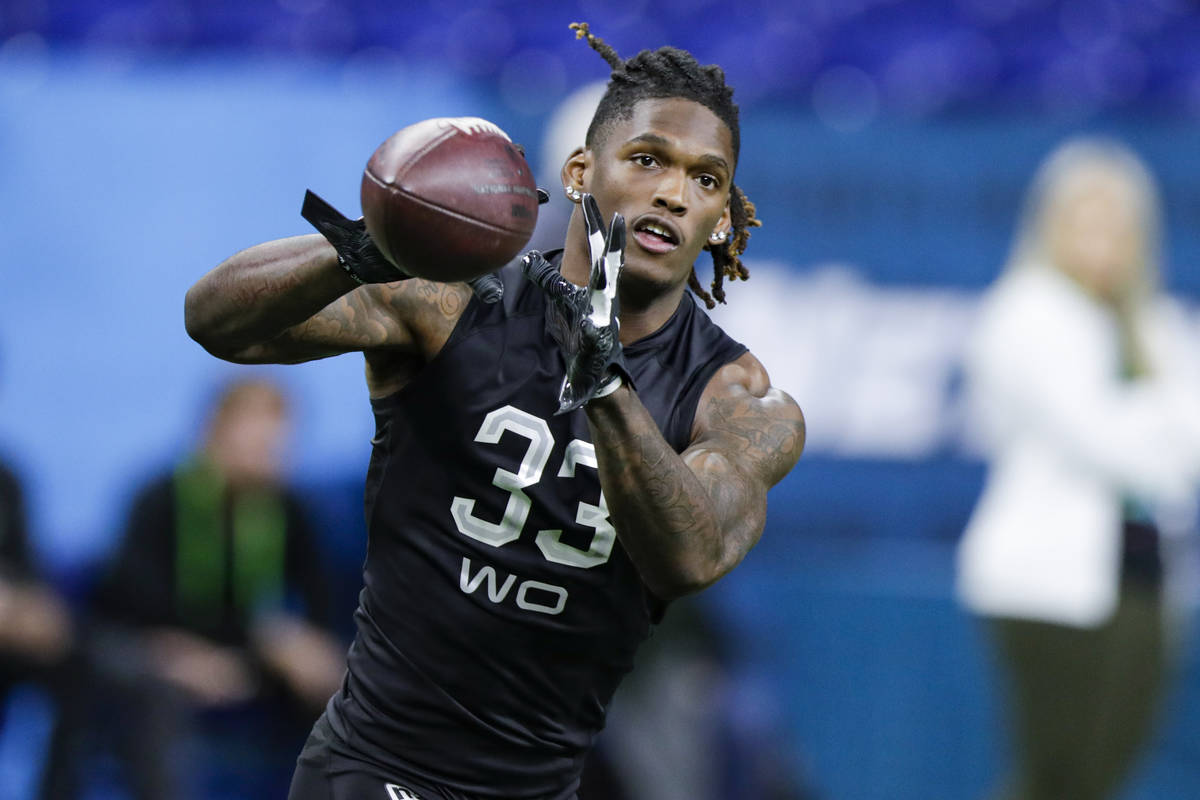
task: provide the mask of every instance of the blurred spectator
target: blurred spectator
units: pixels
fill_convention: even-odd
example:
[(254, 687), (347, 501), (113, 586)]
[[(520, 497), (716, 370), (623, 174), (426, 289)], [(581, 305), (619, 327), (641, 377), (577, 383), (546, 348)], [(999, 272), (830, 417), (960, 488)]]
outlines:
[(1184, 562), (1173, 556), (1192, 531), (1200, 457), (1200, 359), (1186, 349), (1180, 322), (1158, 287), (1159, 197), (1154, 180), (1137, 156), (1115, 141), (1080, 139), (1066, 142), (1043, 164), (1032, 185), (1009, 264), (985, 300), (977, 333), (968, 349), (966, 366), (973, 407), (990, 451), (990, 473), (959, 549), (959, 593), (968, 608), (987, 619), (1008, 678), (1015, 740), (1015, 766), (1000, 797), (1039, 800), (1112, 797), (1150, 738), (1169, 666), (1171, 590)]
[(128, 779), (139, 800), (186, 797), (187, 776), (173, 766), (187, 738), (237, 711), (237, 720), (257, 710), (274, 742), (253, 737), (256, 755), (246, 762), (251, 770), (282, 753), (288, 753), (278, 786), (262, 788), (273, 796), (285, 795), (295, 751), (342, 677), (344, 648), (328, 633), (325, 581), (315, 537), (296, 498), (283, 484), (283, 452), (289, 415), (284, 396), (271, 382), (252, 380), (234, 383), (220, 396), (201, 451), (143, 489), (135, 501), (120, 548), (96, 592), (96, 664), (113, 694), (117, 713), (129, 716), (116, 729), (130, 733), (117, 745), (129, 771)]
[(636, 667), (617, 691), (605, 728), (590, 759), (579, 793), (579, 800), (809, 800), (814, 796), (787, 757), (778, 720), (756, 707), (762, 703), (745, 703), (747, 693), (739, 687), (734, 665), (736, 654), (700, 598), (687, 597), (675, 600), (654, 633), (637, 654)]
[(27, 683), (43, 688), (54, 701), (54, 717), (48, 752), (42, 764), (33, 767), (40, 772), (38, 796), (48, 798), (75, 797), (76, 777), (75, 767), (79, 704), (74, 628), (69, 608), (53, 587), (38, 574), (31, 552), (21, 487), (14, 473), (0, 462), (0, 699), (7, 699), (15, 686)]

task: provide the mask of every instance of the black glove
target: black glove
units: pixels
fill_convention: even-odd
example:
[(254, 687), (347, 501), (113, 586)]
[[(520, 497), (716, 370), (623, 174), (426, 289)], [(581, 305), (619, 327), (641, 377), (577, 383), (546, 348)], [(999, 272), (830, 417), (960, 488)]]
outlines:
[(541, 288), (547, 298), (547, 329), (562, 349), (567, 361), (566, 375), (559, 394), (558, 415), (577, 409), (596, 397), (611, 393), (624, 382), (632, 386), (632, 379), (624, 362), (619, 337), (617, 282), (624, 264), (625, 224), (621, 214), (615, 214), (606, 235), (597, 204), (591, 194), (584, 194), (582, 200), (591, 260), (589, 282), (586, 288), (574, 286), (537, 251), (529, 251), (522, 260), (523, 271), (526, 277)]
[[(385, 258), (368, 235), (363, 217), (352, 221), (310, 190), (307, 190), (301, 212), (302, 217), (312, 224), (335, 248), (339, 265), (359, 284), (383, 283), (404, 280), (411, 277)], [(494, 303), (502, 298), (503, 286), (498, 274), (489, 273), (467, 282), (474, 292), (484, 303)]]

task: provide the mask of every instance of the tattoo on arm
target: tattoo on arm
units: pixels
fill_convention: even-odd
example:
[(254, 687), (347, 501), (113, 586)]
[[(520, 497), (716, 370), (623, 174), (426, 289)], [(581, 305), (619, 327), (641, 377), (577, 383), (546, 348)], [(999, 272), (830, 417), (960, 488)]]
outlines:
[(415, 283), (416, 293), (420, 300), (432, 307), (436, 307), (443, 317), (457, 321), (469, 301), (469, 294), (462, 285), (436, 282), (420, 281)]
[[(796, 463), (803, 449), (806, 435), (804, 418), (782, 392), (772, 387), (762, 399), (751, 396), (712, 398), (709, 418), (713, 420), (711, 438), (722, 440), (730, 451), (743, 454), (746, 463), (757, 465), (756, 471), (773, 485)], [(777, 412), (781, 409), (795, 410), (785, 415)]]
[(322, 345), (340, 345), (342, 349), (369, 350), (375, 348), (416, 347), (418, 338), (423, 339), (435, 349), (449, 335), (470, 297), (465, 287), (452, 284), (427, 282), (414, 279), (396, 284), (379, 284), (364, 286), (340, 298), (281, 337), (297, 344)]
[(704, 587), (722, 576), (741, 560), (761, 535), (766, 513), (766, 490), (783, 477), (799, 457), (804, 438), (802, 415), (793, 401), (781, 392), (769, 390), (762, 396), (733, 387), (706, 400), (697, 420), (704, 419), (693, 443), (683, 454), (676, 453), (634, 394), (620, 390), (603, 402), (587, 406), (600, 468), (601, 481), (617, 533), (648, 585), (661, 596), (668, 598)]
[(302, 324), (298, 332), (301, 337), (321, 341), (340, 341), (353, 342), (363, 348), (385, 344), (389, 338), (401, 332), (397, 322), (386, 315), (372, 312), (366, 294), (370, 290), (365, 288), (353, 292), (337, 300)]
[(641, 484), (645, 491), (647, 500), (662, 516), (671, 529), (686, 530), (694, 529), (698, 522), (695, 500), (685, 480), (690, 476), (676, 471), (660, 469), (661, 464), (670, 456), (677, 456), (661, 436), (655, 431), (649, 434), (644, 433), (637, 436), (636, 457), (622, 467), (625, 477), (622, 483), (635, 483), (639, 475), (644, 477)]

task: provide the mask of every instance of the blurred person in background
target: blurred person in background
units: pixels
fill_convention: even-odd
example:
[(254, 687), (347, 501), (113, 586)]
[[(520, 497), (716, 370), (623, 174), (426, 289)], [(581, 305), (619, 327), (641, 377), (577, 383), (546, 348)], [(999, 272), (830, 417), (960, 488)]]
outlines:
[(990, 472), (958, 550), (958, 592), (965, 606), (988, 621), (1007, 681), (1014, 737), (1014, 767), (998, 797), (1025, 800), (1098, 800), (1116, 793), (1150, 738), (1167, 681), (1174, 587), (1185, 563), (1175, 556), (1192, 532), (1200, 459), (1200, 381), (1179, 322), (1159, 288), (1160, 209), (1156, 182), (1138, 156), (1116, 141), (1082, 138), (1063, 143), (1042, 165), (1032, 184), (1007, 268), (988, 293), (965, 362), (970, 401), (990, 456)]
[[(15, 688), (26, 683), (43, 689), (53, 702), (52, 726), (47, 750), (41, 763), (31, 767), (39, 774), (37, 796), (47, 798), (74, 798), (77, 781), (76, 764), (80, 702), (75, 627), (69, 606), (54, 587), (39, 574), (31, 549), (21, 485), (15, 473), (0, 461), (0, 701), (12, 711), (10, 701)], [(11, 724), (7, 716), (0, 724)]]
[(736, 671), (736, 648), (700, 597), (688, 597), (675, 601), (654, 634), (638, 653), (634, 671), (618, 689), (607, 723), (585, 772), (578, 800), (810, 800), (816, 796), (784, 752), (783, 732), (767, 705), (779, 702), (777, 697), (754, 697)]
[(96, 664), (114, 695), (124, 740), (118, 744), (137, 798), (144, 800), (185, 797), (190, 778), (177, 769), (178, 749), (193, 732), (218, 731), (222, 709), (238, 721), (240, 712), (268, 717), (256, 732), (243, 788), (253, 797), (254, 769), (277, 757), (280, 784), (260, 788), (275, 797), (285, 794), (294, 750), (339, 684), (344, 667), (343, 646), (328, 631), (326, 581), (316, 539), (300, 503), (284, 482), (283, 463), (289, 416), (286, 398), (272, 382), (250, 379), (233, 382), (218, 398), (200, 451), (142, 489), (133, 505), (122, 542), (96, 593)]

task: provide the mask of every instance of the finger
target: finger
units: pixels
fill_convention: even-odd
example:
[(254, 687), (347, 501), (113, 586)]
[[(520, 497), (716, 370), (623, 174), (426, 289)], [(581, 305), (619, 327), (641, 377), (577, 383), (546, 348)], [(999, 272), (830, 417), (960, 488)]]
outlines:
[(607, 247), (604, 259), (604, 284), (600, 288), (615, 290), (615, 285), (625, 261), (626, 227), (624, 217), (618, 213), (614, 215), (606, 241)]
[(552, 264), (545, 259), (538, 250), (530, 250), (523, 256), (521, 261), (523, 274), (530, 280), (545, 290), (550, 273), (556, 272)]
[(607, 248), (603, 259), (593, 267), (589, 282), (589, 307), (588, 319), (598, 327), (608, 326), (612, 320), (619, 276), (620, 272), (624, 265), (624, 251), (626, 239), (626, 230), (623, 216), (615, 213), (606, 241)]
[(554, 265), (545, 259), (539, 251), (531, 250), (522, 258), (522, 271), (525, 276), (553, 298), (562, 297), (575, 288), (565, 279)]
[(493, 304), (499, 301), (503, 296), (504, 288), (502, 282), (497, 273), (489, 273), (470, 280), (468, 284), (476, 296), (483, 302), (487, 304)]
[(583, 193), (581, 205), (583, 209), (588, 238), (589, 251), (591, 264), (595, 267), (604, 257), (605, 249), (605, 228), (604, 221), (594, 197), (589, 193)]

